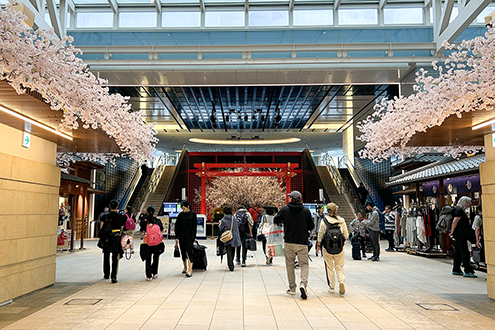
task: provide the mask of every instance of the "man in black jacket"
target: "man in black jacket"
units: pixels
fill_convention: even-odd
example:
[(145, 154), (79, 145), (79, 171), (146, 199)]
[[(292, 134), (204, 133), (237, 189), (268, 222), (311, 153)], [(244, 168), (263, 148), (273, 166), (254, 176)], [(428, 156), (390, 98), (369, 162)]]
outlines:
[(295, 280), (295, 258), (297, 253), (298, 262), (301, 269), (301, 276), (300, 290), (302, 299), (307, 299), (307, 287), (309, 271), (308, 254), (308, 241), (309, 233), (314, 227), (310, 210), (302, 205), (302, 196), (300, 192), (296, 191), (292, 191), (289, 195), (290, 200), (287, 206), (283, 207), (274, 218), (274, 223), (278, 224), (283, 223), (284, 227), (284, 249), (286, 264), (286, 268), (289, 284), (289, 288), (286, 293), (294, 296), (297, 286)]

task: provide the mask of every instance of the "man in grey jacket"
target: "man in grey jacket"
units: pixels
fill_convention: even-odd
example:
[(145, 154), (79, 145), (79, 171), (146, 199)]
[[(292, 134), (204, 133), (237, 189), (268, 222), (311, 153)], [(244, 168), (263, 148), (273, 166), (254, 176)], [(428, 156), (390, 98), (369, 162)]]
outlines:
[(369, 258), (373, 261), (379, 261), (380, 249), (379, 241), (380, 233), (380, 222), (379, 209), (371, 202), (366, 202), (366, 209), (369, 213), (367, 220), (363, 221), (369, 230), (370, 238), (373, 248), (373, 256)]

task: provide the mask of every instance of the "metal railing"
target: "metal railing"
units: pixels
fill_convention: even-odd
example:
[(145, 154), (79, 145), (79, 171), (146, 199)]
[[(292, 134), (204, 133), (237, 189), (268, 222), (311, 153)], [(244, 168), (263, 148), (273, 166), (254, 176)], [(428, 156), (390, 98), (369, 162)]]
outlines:
[(326, 166), (335, 185), (339, 193), (344, 195), (353, 209), (354, 213), (358, 212), (363, 212), (363, 208), (357, 195), (354, 190), (347, 181), (342, 178), (338, 169), (337, 164), (332, 156), (326, 155), (324, 156), (328, 158), (325, 161), (325, 166)]
[(124, 209), (127, 205), (133, 194), (136, 187), (137, 186), (142, 175), (142, 169), (139, 167), (134, 176), (129, 186), (120, 202), (119, 209)]
[(170, 161), (169, 157), (164, 153), (162, 153), (157, 162), (154, 170), (151, 176), (144, 181), (143, 187), (139, 193), (133, 205), (132, 206), (134, 210), (141, 210), (144, 206), (147, 201), (150, 194), (154, 192), (156, 188), (167, 165), (167, 161)]

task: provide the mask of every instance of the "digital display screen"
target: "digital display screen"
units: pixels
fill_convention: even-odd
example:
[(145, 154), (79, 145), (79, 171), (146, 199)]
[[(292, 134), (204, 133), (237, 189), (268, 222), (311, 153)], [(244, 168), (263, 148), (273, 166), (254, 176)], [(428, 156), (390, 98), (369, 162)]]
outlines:
[[(180, 204), (174, 203), (163, 203), (163, 209), (165, 214), (166, 212), (169, 216), (173, 216), (172, 213), (174, 213), (178, 214), (178, 213), (183, 210), (180, 208)], [(176, 214), (175, 216), (177, 216)]]

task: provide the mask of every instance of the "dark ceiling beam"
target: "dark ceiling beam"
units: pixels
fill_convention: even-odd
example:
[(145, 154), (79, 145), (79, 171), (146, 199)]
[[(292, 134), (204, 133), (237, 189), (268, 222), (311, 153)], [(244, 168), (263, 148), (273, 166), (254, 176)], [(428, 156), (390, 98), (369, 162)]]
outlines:
[(252, 132), (253, 127), (253, 123), (254, 119), (253, 118), (255, 115), (255, 103), (257, 91), (257, 86), (254, 86), (253, 90), (253, 94), (252, 98), (251, 105), (252, 114), (250, 120), (250, 132)]
[[(190, 104), (189, 99), (186, 95), (186, 93), (182, 86), (180, 89), (182, 93), (183, 94), (188, 107), (194, 120), (197, 120), (198, 124), (198, 127), (202, 133), (203, 131), (203, 129), (200, 124), (199, 120), (196, 119), (194, 115), (194, 113), (192, 109), (191, 102)], [(184, 111), (187, 113), (187, 110)]]
[[(291, 88), (289, 92), (288, 96), (281, 114), (282, 119), (283, 119), (284, 115), (286, 110), (294, 89), (294, 86), (291, 86)], [(276, 126), (274, 131), (275, 133), (280, 125), (281, 127), (281, 120), (278, 126), (277, 127)]]
[[(320, 92), (323, 87), (324, 86), (319, 86), (319, 88), (309, 105), (304, 112), (304, 113), (299, 119), (296, 125), (295, 126), (296, 129), (312, 107), (311, 106)], [(330, 89), (331, 91), (331, 87), (330, 87), (325, 94), (325, 97), (328, 93)], [(304, 123), (303, 126), (299, 129), (299, 133), (301, 131), (304, 126)], [(319, 103), (320, 105), (321, 101), (321, 99)], [(322, 99), (323, 101), (323, 98)], [(309, 120), (309, 117), (308, 118)]]
[[(366, 113), (365, 111), (369, 105), (370, 106), (373, 102), (374, 103), (376, 99), (382, 95), (383, 93), (387, 91), (387, 87), (385, 87), (379, 94), (374, 97), (364, 106), (344, 124), (335, 131), (338, 132), (342, 131), (343, 127), (344, 127), (352, 121), (354, 120), (358, 120), (362, 113), (364, 114)], [(381, 85), (384, 86), (386, 85)]]
[(296, 114), (290, 124), (288, 128), (287, 127), (287, 132), (290, 130), (294, 122), (298, 116), (301, 110), (304, 106), (304, 105), (309, 97), (310, 94), (313, 88), (313, 86), (308, 86), (310, 87), (307, 92), (303, 101)]
[[(180, 107), (181, 107), (183, 112), (187, 118), (187, 119), (190, 123), (190, 126), (193, 127), (194, 127), (194, 123), (193, 122), (189, 116), (180, 99), (177, 95), (173, 89), (170, 90), (174, 93), (174, 95), (175, 97), (179, 103)], [(188, 125), (188, 130), (190, 131), (189, 127)], [(163, 90), (163, 87), (162, 88)]]
[[(334, 94), (330, 97), (329, 101), (324, 105), (326, 106), (321, 107), (321, 109), (318, 113), (317, 115), (312, 121), (307, 128), (308, 129), (312, 128), (311, 127), (320, 116), (327, 108), (329, 105), (335, 98), (342, 89), (345, 86), (341, 85), (339, 87)], [(316, 108), (317, 110), (318, 108), (328, 94), (330, 92), (331, 88), (327, 91), (327, 93), (322, 99), (320, 103)], [(305, 122), (303, 126), (300, 130), (301, 131), (304, 127), (306, 124)]]
[[(264, 132), (266, 125), (268, 121), (269, 116), (269, 112), (273, 101), (273, 98), (276, 92), (277, 88), (278, 87), (273, 87), (272, 92), (270, 96), (270, 100), (269, 101), (265, 118), (262, 129), (262, 132)], [(284, 87), (283, 85), (281, 89), (283, 92)]]
[[(266, 94), (266, 86), (264, 86), (263, 89), (260, 103), (260, 107), (261, 111), (259, 115), (261, 120), (261, 116), (263, 112), (263, 105)], [(257, 118), (256, 123), (256, 129), (258, 129), (259, 120)]]
[[(192, 87), (189, 87), (190, 91), (192, 95), (196, 106), (198, 110), (199, 114), (201, 118), (201, 120), (204, 124), (206, 130), (208, 128), (206, 124), (206, 122), (203, 116), (200, 106), (193, 89)], [(199, 122), (198, 125), (199, 127)]]
[(224, 113), (222, 97), (220, 88), (218, 87), (217, 86), (217, 91), (219, 99), (220, 106), (222, 117), (223, 123), (224, 121), (224, 126), (225, 132), (228, 132), (227, 125), (227, 123), (225, 119), (225, 115)]
[(208, 107), (207, 105), (205, 95), (204, 97), (203, 87), (199, 87), (200, 89), (201, 98), (202, 98), (204, 106), (206, 110), (209, 122), (210, 122), (213, 132), (215, 132), (215, 128), (213, 126), (213, 122), (211, 120), (211, 116), (213, 114), (214, 106), (214, 104), (212, 104), (212, 111), (211, 115), (208, 113)]
[(236, 97), (236, 108), (238, 113), (237, 124), (238, 124), (237, 127), (238, 132), (240, 132), (240, 125), (242, 118), (242, 112), (240, 106), (239, 91), (239, 87), (235, 87)]
[[(181, 129), (185, 129), (181, 123), (177, 118), (177, 116), (179, 117), (184, 124), (184, 125), (190, 133), (191, 132), (190, 128), (185, 124), (183, 119), (175, 108), (171, 109), (167, 104), (160, 94), (155, 88), (156, 87), (152, 87), (154, 91), (156, 96), (167, 110), (172, 117), (179, 126)], [(167, 97), (171, 105), (173, 106), (173, 104), (165, 91), (162, 86), (162, 92), (164, 93), (165, 97)]]

